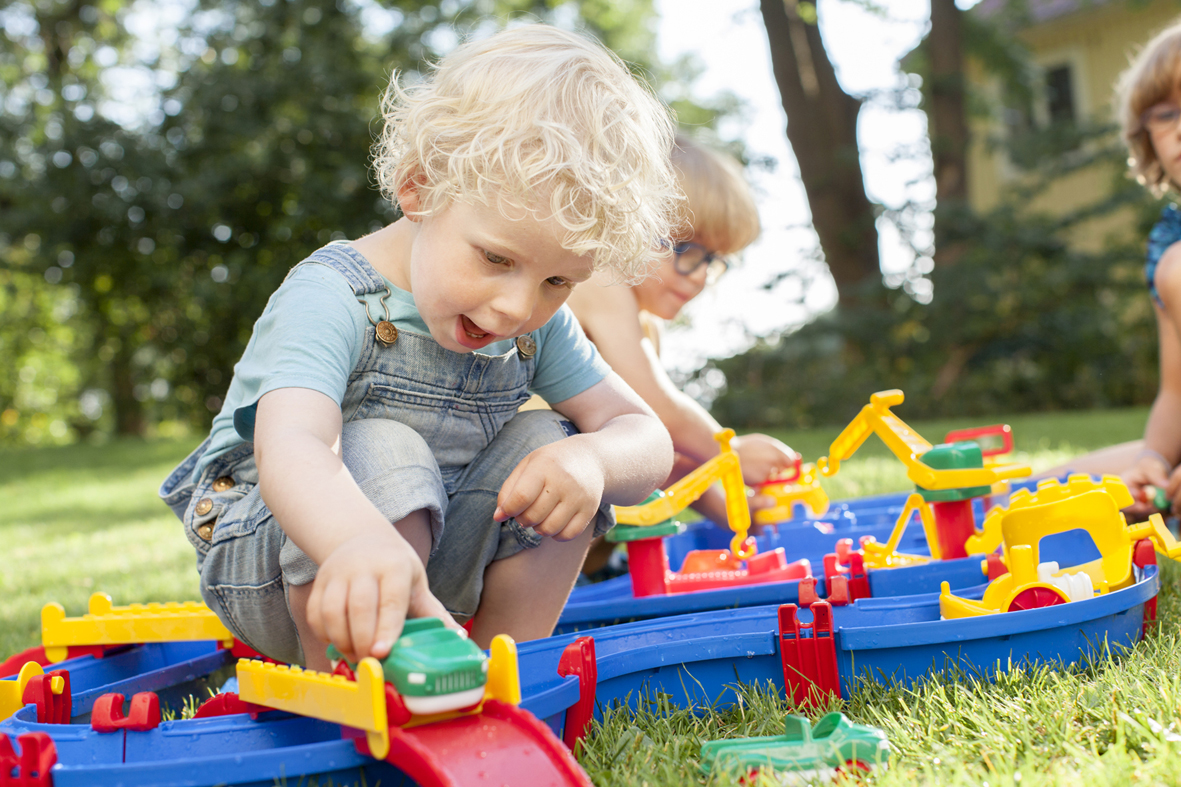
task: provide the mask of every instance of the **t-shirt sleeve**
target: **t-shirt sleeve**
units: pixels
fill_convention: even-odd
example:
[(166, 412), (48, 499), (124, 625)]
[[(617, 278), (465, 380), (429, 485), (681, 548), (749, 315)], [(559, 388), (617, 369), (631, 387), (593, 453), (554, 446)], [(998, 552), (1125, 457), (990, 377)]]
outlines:
[(234, 412), (234, 428), (243, 439), (252, 440), (257, 403), (268, 392), (283, 388), (303, 388), (323, 393), (339, 404), (343, 401), (349, 377), (360, 356), (364, 314), (344, 276), (323, 265), (306, 264), (294, 272), (272, 296), (263, 314), (255, 324), (253, 334), (241, 359), (234, 369), (234, 385), (239, 386), (237, 407)]
[(538, 337), (537, 365), (531, 390), (552, 404), (566, 400), (588, 389), (605, 378), (611, 371), (609, 366), (586, 336), (569, 306), (563, 305), (554, 316), (540, 329)]

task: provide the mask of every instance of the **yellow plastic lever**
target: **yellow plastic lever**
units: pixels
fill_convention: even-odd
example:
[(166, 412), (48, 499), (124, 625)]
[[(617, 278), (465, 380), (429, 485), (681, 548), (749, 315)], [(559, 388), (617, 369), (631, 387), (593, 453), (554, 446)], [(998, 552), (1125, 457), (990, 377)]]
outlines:
[(849, 459), (872, 433), (876, 433), (883, 442), (908, 469), (908, 478), (920, 488), (930, 490), (941, 490), (990, 485), (1003, 480), (1027, 476), (1032, 472), (1030, 466), (1018, 464), (991, 465), (981, 468), (951, 469), (935, 469), (921, 461), (921, 456), (934, 447), (890, 411), (890, 407), (902, 403), (904, 396), (902, 391), (895, 389), (872, 394), (870, 401), (830, 445), (829, 457), (821, 457), (816, 464), (823, 475), (831, 476), (838, 472), (841, 462)]
[(615, 507), (616, 523), (638, 526), (651, 526), (671, 518), (699, 499), (712, 484), (721, 480), (725, 494), (728, 525), (735, 534), (731, 542), (731, 550), (740, 560), (753, 556), (754, 548), (746, 543), (750, 525), (750, 514), (738, 455), (730, 446), (730, 440), (736, 435), (732, 429), (726, 429), (714, 436), (721, 446), (721, 453), (698, 467), (665, 490), (665, 496), (639, 506)]
[(379, 662), (370, 656), (359, 661), (355, 672), (356, 680), (349, 680), (343, 676), (302, 669), (297, 666), (278, 665), (255, 660), (239, 660), (237, 664), (239, 695), (242, 700), (359, 729), (365, 731), (371, 754), (378, 759), (384, 759), (389, 751), (389, 732), (383, 671)]
[(136, 604), (115, 608), (109, 595), (99, 592), (90, 596), (88, 613), (79, 618), (66, 618), (64, 607), (53, 601), (42, 608), (42, 643), (49, 661), (56, 663), (67, 658), (69, 645), (137, 644), (151, 642), (218, 640), (229, 646), (233, 644), (233, 635), (207, 606), (199, 602), (179, 602)]

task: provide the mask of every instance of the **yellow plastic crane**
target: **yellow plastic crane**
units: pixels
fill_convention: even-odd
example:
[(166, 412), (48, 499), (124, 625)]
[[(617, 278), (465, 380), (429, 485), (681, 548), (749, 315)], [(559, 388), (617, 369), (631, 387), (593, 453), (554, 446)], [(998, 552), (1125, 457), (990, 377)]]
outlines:
[(892, 412), (889, 408), (904, 402), (904, 392), (896, 389), (872, 394), (870, 401), (831, 444), (829, 456), (820, 458), (817, 463), (820, 472), (825, 476), (831, 477), (839, 471), (840, 463), (849, 459), (872, 433), (876, 433), (883, 442), (907, 468), (909, 479), (922, 489), (934, 491), (990, 485), (999, 481), (1028, 476), (1031, 472), (1030, 466), (1022, 464), (996, 464), (981, 468), (937, 469), (926, 464), (920, 458), (934, 447)]
[(738, 455), (729, 444), (735, 433), (733, 429), (725, 429), (714, 436), (721, 446), (721, 452), (670, 486), (661, 497), (641, 505), (615, 508), (616, 523), (637, 526), (652, 526), (670, 519), (700, 498), (711, 485), (720, 480), (723, 486), (729, 528), (735, 533), (729, 547), (736, 558), (743, 559), (753, 557), (757, 550), (753, 540), (748, 541), (750, 526), (750, 514)]

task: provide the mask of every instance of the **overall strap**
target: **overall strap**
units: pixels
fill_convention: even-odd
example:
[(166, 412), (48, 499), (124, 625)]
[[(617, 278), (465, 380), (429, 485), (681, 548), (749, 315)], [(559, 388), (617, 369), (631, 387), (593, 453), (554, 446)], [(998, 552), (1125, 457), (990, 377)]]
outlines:
[(358, 297), (373, 293), (384, 293), (388, 292), (386, 283), (364, 256), (346, 242), (335, 241), (314, 252), (291, 269), (292, 272), (302, 265), (313, 264), (325, 265), (339, 272), (344, 277)]

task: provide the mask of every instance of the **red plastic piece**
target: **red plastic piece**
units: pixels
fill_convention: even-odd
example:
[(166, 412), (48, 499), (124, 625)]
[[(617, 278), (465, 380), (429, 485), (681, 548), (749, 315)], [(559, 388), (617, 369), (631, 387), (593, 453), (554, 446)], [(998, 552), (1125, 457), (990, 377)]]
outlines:
[(627, 542), (628, 565), (633, 591), (633, 595), (637, 598), (655, 595), (665, 595), (669, 592), (666, 577), (669, 572), (669, 565), (662, 538), (646, 538)]
[(820, 600), (819, 596), (816, 592), (817, 578), (813, 577), (810, 577), (800, 580), (798, 587), (798, 606), (801, 608), (809, 607)]
[(797, 453), (793, 462), (791, 470), (769, 478), (765, 481), (754, 485), (755, 488), (761, 489), (767, 486), (778, 484), (789, 483), (798, 480), (801, 474), (802, 462), (802, 456)]
[(840, 684), (833, 633), (832, 612), (829, 603), (821, 601), (812, 605), (813, 623), (801, 624), (797, 617), (797, 606), (793, 604), (781, 605), (778, 610), (780, 651), (784, 675), (785, 694), (797, 706), (822, 704), (829, 693), (840, 697)]
[[(233, 645), (230, 649), (231, 654), (236, 658), (241, 659), (251, 659), (260, 660), (267, 663), (280, 664), (284, 663), (270, 658), (262, 654), (245, 644), (235, 639)], [(219, 649), (223, 648), (219, 643)]]
[(746, 561), (746, 568), (727, 550), (695, 550), (688, 553), (681, 571), (671, 571), (662, 538), (652, 538), (627, 542), (629, 569), (634, 597), (654, 596), (804, 579), (811, 576), (811, 565), (805, 558), (788, 564), (784, 548), (756, 555)]
[(849, 584), (849, 579), (844, 575), (838, 575), (826, 580), (828, 593), (826, 599), (830, 606), (845, 606), (851, 603)]
[(988, 457), (1006, 454), (1012, 452), (1014, 447), (1011, 427), (1006, 424), (998, 424), (988, 426), (949, 431), (945, 439), (946, 444), (963, 441), (975, 441), (979, 443), (979, 438), (997, 436), (1001, 438), (1001, 447), (986, 449), (981, 444), (981, 452), (984, 457)]
[(1017, 595), (1010, 603), (1007, 611), (1017, 611), (1061, 605), (1066, 603), (1060, 595), (1051, 589), (1043, 587), (1028, 588)]
[(975, 534), (975, 520), (970, 499), (959, 501), (939, 501), (931, 503), (942, 559), (946, 560), (967, 557), (965, 545), (968, 538)]
[[(592, 787), (592, 783), (568, 750), (547, 726), (519, 707), (496, 700), (487, 700), (480, 713), (407, 729), (396, 727), (390, 728), (390, 752), (386, 759), (401, 770), (421, 787), (470, 787), (481, 784), (569, 785), (573, 787)], [(362, 740), (357, 748), (367, 750)]]
[(123, 711), (124, 695), (117, 693), (104, 694), (95, 701), (91, 715), (91, 726), (93, 730), (102, 733), (114, 732), (118, 730), (146, 731), (158, 727), (161, 717), (158, 696), (153, 692), (139, 692), (132, 697), (129, 715), (124, 718)]
[(1000, 555), (996, 553), (991, 553), (986, 556), (987, 566), (987, 574), (989, 582), (1007, 573), (1008, 569)]
[[(17, 675), (22, 667), (28, 662), (32, 661), (43, 667), (49, 666), (53, 663), (46, 656), (43, 646), (35, 646), (12, 656), (0, 663), (0, 678)], [(68, 646), (67, 651), (67, 659), (73, 659), (88, 655), (101, 659), (106, 653), (131, 647), (127, 645), (91, 645), (87, 646)]]
[[(21, 699), (24, 704), (36, 704), (37, 723), (52, 724), (69, 724), (72, 716), (72, 699), (70, 677), (67, 670), (57, 670), (31, 678), (26, 685)], [(52, 680), (56, 677), (62, 678), (64, 683), (62, 692), (55, 694), (52, 690)]]
[(15, 751), (9, 736), (5, 734), (0, 734), (0, 787), (52, 787), (53, 783), (51, 769), (57, 761), (56, 749), (52, 738), (45, 732), (36, 732), (22, 735), (16, 738), (21, 750), (19, 756)]
[[(1149, 565), (1157, 565), (1156, 547), (1150, 539), (1141, 539), (1134, 545), (1133, 564), (1138, 567), (1143, 568)], [(1148, 629), (1157, 624), (1157, 603), (1158, 599), (1156, 596), (1145, 602), (1142, 635), (1147, 633)]]
[(211, 697), (201, 704), (192, 718), (202, 718), (249, 713), (254, 719), (260, 713), (272, 710), (271, 708), (242, 700), (236, 692), (222, 692)]
[(561, 676), (577, 675), (579, 679), (579, 700), (567, 710), (564, 724), (563, 741), (568, 748), (573, 750), (578, 741), (584, 737), (593, 718), (595, 697), (597, 686), (597, 662), (593, 637), (586, 636), (577, 639), (566, 647), (561, 657), (557, 672)]
[[(841, 539), (836, 544), (837, 553), (827, 553), (824, 558), (824, 574), (829, 587), (829, 601), (837, 605), (852, 603), (860, 598), (868, 598), (872, 595), (867, 573), (864, 564), (863, 554), (859, 551), (852, 551), (852, 539)], [(840, 579), (848, 583), (842, 597), (840, 588)]]

